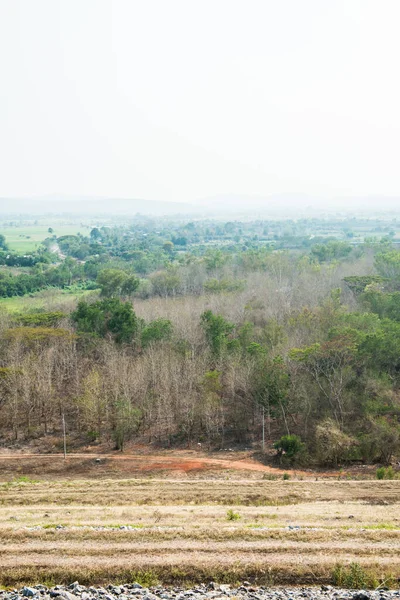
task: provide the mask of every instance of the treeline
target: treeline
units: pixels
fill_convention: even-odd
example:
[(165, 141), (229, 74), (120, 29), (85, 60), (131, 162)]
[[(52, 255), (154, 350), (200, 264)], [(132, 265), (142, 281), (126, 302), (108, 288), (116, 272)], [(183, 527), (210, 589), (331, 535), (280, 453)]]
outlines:
[[(8, 251), (5, 236), (0, 236), (0, 278), (0, 297), (24, 296), (50, 287), (65, 288), (74, 285), (87, 289), (102, 288), (101, 280), (103, 271), (117, 270), (138, 279), (138, 284), (124, 291), (124, 297), (170, 296), (192, 294), (233, 292), (243, 289), (248, 272), (267, 271), (278, 267), (288, 250), (297, 257), (299, 265), (332, 265), (336, 262), (354, 262), (370, 252), (382, 251), (391, 245), (393, 233), (387, 225), (388, 235), (355, 244), (349, 228), (340, 222), (327, 222), (323, 220), (229, 222), (202, 221), (179, 223), (138, 217), (135, 224), (116, 227), (93, 227), (89, 235), (64, 235), (59, 237), (49, 228), (50, 235), (38, 250), (28, 255)], [(356, 228), (366, 227), (366, 222), (350, 222)], [(333, 228), (336, 236), (322, 235)]]
[[(163, 277), (179, 277), (180, 291), (132, 301), (125, 298), (139, 289), (138, 277), (120, 270), (96, 275), (103, 294), (80, 302), (70, 314), (62, 310), (28, 313), (11, 317), (4, 312), (0, 321), (0, 433), (3, 443), (60, 431), (60, 415), (65, 414), (69, 434), (84, 442), (105, 441), (120, 449), (131, 439), (166, 445), (203, 443), (216, 449), (234, 443), (247, 445), (260, 440), (263, 415), (269, 445), (275, 445), (281, 461), (335, 465), (354, 460), (388, 462), (400, 452), (400, 252), (389, 247), (363, 254), (356, 260), (319, 264), (296, 252), (247, 251), (230, 257), (218, 251), (180, 265), (177, 270), (165, 269)], [(207, 291), (205, 283), (215, 281)]]
[[(363, 256), (363, 249), (344, 248), (339, 242), (317, 247), (324, 257), (317, 261), (315, 252), (310, 254), (297, 252), (290, 255), (287, 251), (274, 251), (271, 246), (256, 249), (224, 248), (208, 249), (201, 255), (188, 251), (180, 254), (173, 251), (161, 250), (143, 251), (133, 250), (120, 256), (104, 252), (85, 261), (79, 261), (69, 256), (54, 264), (50, 264), (51, 253), (45, 252), (29, 256), (9, 255), (4, 261), (8, 267), (31, 267), (11, 270), (0, 270), (0, 297), (22, 296), (51, 287), (63, 288), (74, 285), (89, 289), (100, 289), (103, 294), (105, 289), (114, 287), (113, 282), (123, 279), (131, 283), (121, 290), (117, 282), (115, 289), (118, 296), (146, 298), (156, 296), (165, 297), (192, 294), (233, 292), (244, 289), (248, 273), (278, 271), (283, 273), (294, 268), (305, 269), (312, 267), (317, 270), (319, 265), (327, 262), (331, 264), (340, 257), (353, 261)], [(327, 261), (327, 251), (331, 258)], [(2, 257), (0, 252), (0, 266)]]
[[(54, 287), (61, 289), (76, 283), (86, 284), (87, 289), (90, 289), (90, 279), (85, 278), (81, 268), (71, 259), (67, 259), (57, 266), (48, 265), (48, 263), (36, 262), (34, 267), (26, 271), (14, 273), (7, 270), (0, 271), (0, 297), (4, 298), (16, 296), (22, 296), (43, 290), (47, 288)], [(91, 287), (96, 288), (96, 284)]]

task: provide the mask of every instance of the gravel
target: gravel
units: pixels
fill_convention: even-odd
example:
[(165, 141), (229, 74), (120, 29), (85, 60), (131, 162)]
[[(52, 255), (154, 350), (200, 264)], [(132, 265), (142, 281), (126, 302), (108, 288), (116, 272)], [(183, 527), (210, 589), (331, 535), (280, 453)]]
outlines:
[(87, 587), (75, 582), (68, 586), (57, 586), (50, 588), (40, 585), (11, 590), (0, 590), (0, 600), (25, 600), (29, 598), (36, 600), (227, 600), (231, 597), (235, 600), (363, 600), (391, 600), (400, 599), (400, 590), (393, 590), (381, 589), (372, 591), (339, 589), (332, 586), (325, 585), (318, 588), (277, 588), (257, 587), (247, 582), (238, 587), (216, 583), (202, 584), (190, 589), (157, 586), (148, 588), (142, 586), (138, 583), (122, 585), (110, 585), (106, 587)]

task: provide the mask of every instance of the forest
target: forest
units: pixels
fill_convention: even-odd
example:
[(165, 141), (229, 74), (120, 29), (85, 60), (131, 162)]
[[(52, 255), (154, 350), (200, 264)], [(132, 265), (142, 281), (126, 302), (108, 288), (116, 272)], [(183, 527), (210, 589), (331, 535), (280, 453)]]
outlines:
[(365, 222), (315, 219), (292, 221), (193, 221), (137, 217), (133, 223), (92, 226), (86, 234), (57, 236), (57, 230), (50, 227), (48, 237), (29, 255), (9, 248), (6, 233), (0, 236), (0, 298), (27, 297), (56, 288), (78, 293), (67, 301), (49, 296), (44, 306), (12, 311), (0, 303), (0, 444), (8, 447), (49, 436), (59, 436), (61, 449), (61, 419), (64, 414), (70, 445), (107, 444), (121, 452), (132, 440), (163, 447), (194, 447), (199, 444), (211, 450), (239, 447), (259, 448), (263, 421), (267, 448), (281, 464), (338, 466), (354, 462), (390, 464), (400, 453), (400, 252), (391, 223), (367, 223), (375, 235), (365, 235)]

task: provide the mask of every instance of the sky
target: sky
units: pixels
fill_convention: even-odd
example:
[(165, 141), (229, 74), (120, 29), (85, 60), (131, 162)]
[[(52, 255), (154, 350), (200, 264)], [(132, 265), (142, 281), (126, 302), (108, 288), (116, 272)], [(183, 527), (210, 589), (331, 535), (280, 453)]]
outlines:
[(47, 195), (105, 196), (188, 202), (221, 194), (300, 194), (323, 198), (359, 195), (400, 195), (400, 80), (399, 73), (400, 41), (400, 2), (396, 0), (0, 0), (0, 197)]

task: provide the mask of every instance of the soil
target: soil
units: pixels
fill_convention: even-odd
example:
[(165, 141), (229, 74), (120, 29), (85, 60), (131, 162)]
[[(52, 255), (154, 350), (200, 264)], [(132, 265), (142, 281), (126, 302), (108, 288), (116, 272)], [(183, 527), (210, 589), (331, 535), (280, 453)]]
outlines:
[(47, 474), (60, 475), (111, 476), (117, 477), (158, 475), (165, 476), (182, 476), (219, 477), (228, 474), (233, 477), (274, 477), (281, 478), (287, 472), (291, 478), (311, 479), (320, 478), (365, 478), (374, 476), (376, 467), (372, 466), (358, 465), (342, 470), (320, 470), (283, 468), (269, 464), (263, 464), (252, 451), (232, 451), (211, 453), (207, 454), (200, 450), (161, 450), (156, 452), (147, 446), (135, 446), (123, 453), (117, 452), (101, 452), (102, 448), (89, 448), (84, 452), (68, 453), (66, 460), (62, 453), (45, 453), (26, 451), (27, 449), (11, 452), (4, 449), (0, 454), (0, 476), (14, 473), (43, 475)]

